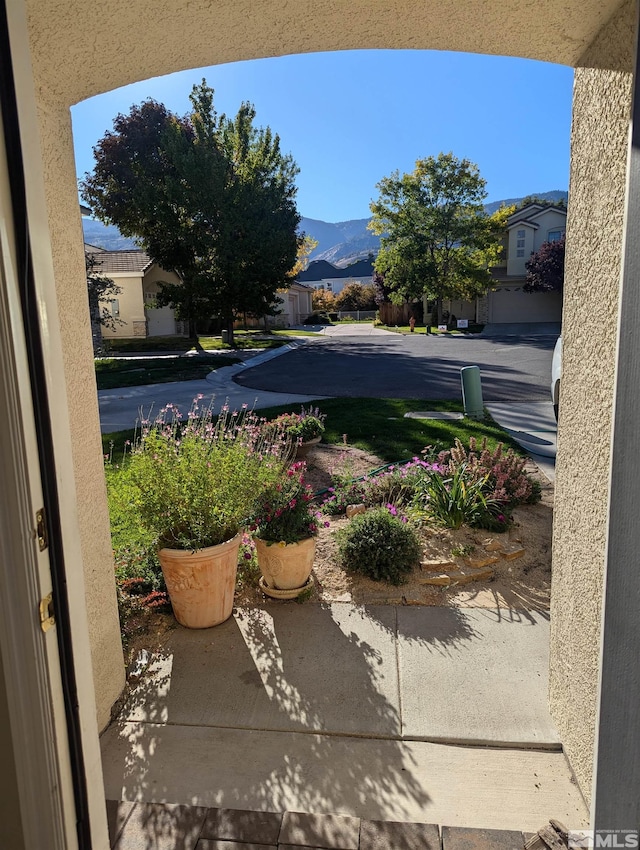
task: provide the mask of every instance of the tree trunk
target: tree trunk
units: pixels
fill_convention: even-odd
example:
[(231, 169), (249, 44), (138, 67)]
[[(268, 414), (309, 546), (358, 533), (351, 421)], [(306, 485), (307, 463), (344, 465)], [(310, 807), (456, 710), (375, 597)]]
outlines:
[(234, 316), (229, 316), (226, 321), (228, 336), (228, 343), (231, 347), (235, 347), (234, 328)]
[(198, 340), (198, 336), (196, 328), (196, 318), (190, 317), (188, 321), (188, 327), (189, 339), (193, 341), (196, 347), (199, 345)]

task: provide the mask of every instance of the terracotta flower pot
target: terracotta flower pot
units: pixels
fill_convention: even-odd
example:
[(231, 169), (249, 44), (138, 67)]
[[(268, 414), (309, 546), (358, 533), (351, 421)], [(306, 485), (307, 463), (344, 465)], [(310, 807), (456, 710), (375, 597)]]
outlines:
[(307, 585), (314, 562), (316, 546), (316, 538), (310, 537), (296, 543), (287, 544), (273, 543), (269, 544), (256, 536), (255, 541), (259, 568), (262, 573), (264, 580), (263, 590), (268, 593), (268, 588), (285, 591), (294, 590), (301, 590)]
[(318, 436), (308, 441), (302, 443), (297, 446), (296, 451), (296, 458), (302, 458), (306, 456), (310, 450), (321, 442), (321, 436)]
[(238, 534), (234, 538), (219, 545), (192, 551), (163, 548), (158, 554), (176, 620), (182, 625), (189, 628), (207, 628), (221, 623), (230, 617), (233, 606), (238, 556), (242, 535)]

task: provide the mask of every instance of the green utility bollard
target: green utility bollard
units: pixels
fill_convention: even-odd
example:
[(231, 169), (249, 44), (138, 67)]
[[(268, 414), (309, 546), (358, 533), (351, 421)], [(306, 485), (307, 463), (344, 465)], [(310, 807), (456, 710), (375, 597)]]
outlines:
[(479, 367), (475, 366), (464, 367), (460, 370), (462, 387), (462, 391), (464, 410), (465, 415), (472, 418), (480, 419), (484, 417), (484, 409), (482, 393), (481, 379)]
[(229, 339), (229, 335), (228, 330), (222, 330), (221, 333), (221, 342), (224, 344), (228, 344)]

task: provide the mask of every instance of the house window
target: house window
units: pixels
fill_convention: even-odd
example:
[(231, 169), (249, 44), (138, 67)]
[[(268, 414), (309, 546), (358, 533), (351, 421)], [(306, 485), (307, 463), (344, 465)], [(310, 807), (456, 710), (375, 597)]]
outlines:
[(520, 258), (520, 257), (524, 257), (524, 248), (519, 248), (518, 250), (517, 248), (516, 256)]
[(517, 232), (517, 238), (520, 239), (524, 238), (525, 236), (525, 230), (523, 229), (519, 229)]
[(549, 231), (548, 236), (548, 242), (558, 241), (562, 238), (563, 234), (563, 230), (552, 230), (554, 231)]
[(525, 239), (523, 238), (519, 238), (517, 241), (517, 248), (524, 248), (525, 246)]

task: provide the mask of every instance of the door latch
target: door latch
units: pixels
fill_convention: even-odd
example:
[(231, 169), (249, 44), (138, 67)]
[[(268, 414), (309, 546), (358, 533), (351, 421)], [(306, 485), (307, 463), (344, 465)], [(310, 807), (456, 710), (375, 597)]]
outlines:
[(36, 532), (39, 548), (41, 552), (48, 548), (48, 538), (46, 516), (44, 508), (40, 508), (36, 513)]
[(40, 624), (43, 632), (46, 632), (55, 625), (55, 618), (52, 593), (50, 593), (40, 601), (39, 606)]

